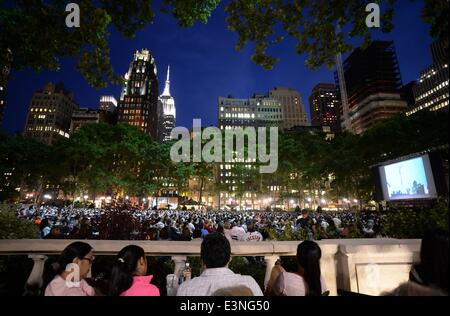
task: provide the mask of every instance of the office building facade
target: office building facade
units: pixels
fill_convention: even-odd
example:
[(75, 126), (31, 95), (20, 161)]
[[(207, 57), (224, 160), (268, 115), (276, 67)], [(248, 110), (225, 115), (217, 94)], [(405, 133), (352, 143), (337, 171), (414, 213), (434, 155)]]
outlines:
[[(396, 115), (407, 110), (407, 104), (402, 98), (402, 92), (401, 90), (403, 86), (398, 62), (394, 44), (392, 41), (374, 41), (365, 49), (359, 48), (355, 49), (351, 55), (344, 61), (343, 68), (348, 99), (348, 122), (343, 123), (341, 119), (341, 125), (344, 129), (357, 134), (362, 133), (379, 123)], [(340, 112), (340, 117), (344, 118), (342, 106)]]
[(416, 83), (413, 89), (413, 93), (415, 101), (414, 106), (406, 114), (411, 115), (419, 111), (424, 110), (436, 111), (441, 110), (448, 110), (449, 102), (449, 72), (447, 56), (443, 47), (442, 43), (436, 42), (431, 45), (433, 64), (431, 65), (421, 72), (420, 78)]
[(80, 108), (73, 111), (70, 130), (70, 134), (76, 133), (78, 131), (84, 126), (90, 124), (98, 124), (100, 121), (100, 111), (98, 110), (86, 108)]
[(24, 137), (29, 137), (48, 145), (52, 145), (61, 138), (69, 138), (72, 116), (74, 110), (78, 108), (73, 94), (65, 89), (63, 84), (58, 84), (48, 83), (42, 90), (38, 91), (34, 94), (30, 103), (24, 133)]
[(118, 122), (126, 123), (135, 126), (152, 137), (155, 141), (157, 138), (157, 129), (158, 119), (157, 115), (158, 95), (158, 91), (157, 68), (154, 59), (149, 50), (145, 49), (136, 52), (133, 60), (130, 65), (129, 70), (124, 76), (125, 82), (121, 94), (118, 107)]
[(306, 112), (304, 106), (300, 93), (294, 89), (281, 87), (277, 87), (271, 90), (270, 89), (268, 97), (279, 101), (281, 105), (282, 111), (282, 123), (280, 127), (285, 130), (290, 129), (296, 126), (308, 126), (309, 124), (308, 117)]
[(310, 111), (311, 117), (311, 125), (321, 127), (329, 127), (334, 134), (339, 133), (341, 128), (339, 118), (339, 113), (340, 103), (336, 85), (329, 83), (318, 83), (313, 89), (309, 98)]

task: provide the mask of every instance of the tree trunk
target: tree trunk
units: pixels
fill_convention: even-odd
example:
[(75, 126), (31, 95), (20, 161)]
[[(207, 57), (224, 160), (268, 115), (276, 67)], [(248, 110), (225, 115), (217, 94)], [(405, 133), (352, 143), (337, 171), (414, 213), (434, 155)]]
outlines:
[(221, 192), (219, 189), (218, 196), (218, 208), (220, 211), (221, 205)]
[(204, 182), (204, 178), (202, 177), (200, 177), (200, 182), (199, 197), (199, 205), (201, 205), (202, 201), (203, 188)]

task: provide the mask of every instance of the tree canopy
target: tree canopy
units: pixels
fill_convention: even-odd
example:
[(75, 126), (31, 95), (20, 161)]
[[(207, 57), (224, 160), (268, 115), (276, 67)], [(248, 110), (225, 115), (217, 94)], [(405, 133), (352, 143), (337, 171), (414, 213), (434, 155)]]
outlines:
[[(7, 56), (8, 51), (12, 53), (12, 69), (19, 70), (26, 68), (58, 70), (63, 57), (69, 57), (77, 60), (76, 68), (93, 87), (102, 88), (110, 82), (120, 82), (120, 78), (114, 71), (111, 64), (108, 43), (111, 27), (115, 28), (118, 32), (130, 38), (134, 37), (137, 32), (153, 22), (157, 13), (171, 14), (177, 20), (180, 27), (189, 27), (198, 22), (206, 23), (214, 10), (219, 6), (221, 0), (163, 0), (158, 7), (154, 9), (152, 0), (124, 0), (120, 1), (106, 0), (93, 1), (87, 0), (77, 1), (81, 11), (81, 28), (67, 28), (64, 21), (68, 13), (65, 9), (66, 1), (58, 0), (15, 0), (2, 4), (0, 11), (0, 56)], [(371, 38), (370, 30), (364, 22), (368, 14), (365, 10), (368, 1), (360, 0), (341, 1), (337, 0), (327, 1), (305, 0), (300, 1), (268, 0), (230, 0), (225, 6), (228, 28), (238, 35), (237, 49), (241, 49), (249, 43), (254, 43), (253, 61), (270, 70), (279, 59), (270, 54), (269, 49), (287, 37), (294, 39), (297, 54), (307, 54), (306, 65), (314, 69), (322, 65), (333, 66), (336, 53), (347, 53), (352, 49), (351, 40), (355, 38), (363, 38), (363, 45), (368, 43)], [(423, 20), (430, 25), (430, 34), (436, 39), (444, 42), (444, 46), (448, 48), (448, 29), (449, 11), (448, 0), (424, 0), (422, 15)], [(390, 32), (393, 28), (394, 5), (398, 0), (378, 0), (381, 10), (382, 32)], [(0, 61), (0, 69), (8, 62), (3, 57)], [(341, 31), (336, 32), (338, 24)]]
[[(69, 197), (79, 196), (88, 193), (91, 198), (102, 195), (149, 197), (156, 195), (170, 183), (181, 194), (189, 191), (189, 178), (198, 178), (198, 190), (201, 197), (208, 181), (218, 181), (220, 177), (214, 177), (214, 172), (220, 170), (218, 163), (191, 162), (173, 163), (170, 158), (171, 142), (164, 144), (155, 143), (149, 136), (132, 126), (124, 124), (112, 125), (102, 123), (86, 125), (68, 139), (63, 139), (51, 148), (33, 140), (17, 136), (0, 135), (0, 174), (4, 177), (0, 183), (0, 200), (17, 197), (18, 193), (15, 189), (20, 187), (25, 192), (37, 192), (41, 195), (46, 187), (60, 189)], [(274, 174), (259, 174), (257, 166), (259, 162), (248, 167), (248, 163), (234, 163), (231, 172), (235, 175), (233, 184), (216, 183), (213, 189), (215, 194), (228, 192), (241, 200), (248, 192), (266, 197), (269, 186), (278, 186), (283, 201), (293, 198), (304, 199), (304, 192), (326, 192), (327, 201), (348, 196), (364, 202), (372, 199), (375, 182), (370, 171), (373, 165), (403, 156), (443, 146), (443, 159), (448, 161), (449, 125), (447, 116), (434, 112), (422, 111), (408, 117), (399, 115), (379, 124), (362, 135), (340, 134), (328, 141), (323, 133), (308, 131), (279, 133), (279, 168)], [(235, 187), (235, 191), (230, 190), (231, 185)]]

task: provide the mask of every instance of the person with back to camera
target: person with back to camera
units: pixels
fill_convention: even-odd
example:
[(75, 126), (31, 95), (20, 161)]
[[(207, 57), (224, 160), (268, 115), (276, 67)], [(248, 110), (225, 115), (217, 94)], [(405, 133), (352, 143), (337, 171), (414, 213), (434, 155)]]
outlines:
[(92, 263), (94, 259), (92, 248), (89, 244), (82, 242), (74, 242), (66, 247), (61, 254), (57, 262), (52, 265), (51, 270), (47, 270), (44, 274), (44, 284), (48, 284), (45, 288), (45, 296), (93, 296), (96, 294), (94, 288), (92, 287), (84, 280), (90, 271)]
[(410, 273), (410, 280), (425, 286), (431, 286), (440, 289), (448, 294), (449, 290), (449, 233), (437, 229), (437, 231), (427, 233), (422, 240), (420, 251), (420, 263), (413, 266), (413, 267)]
[(321, 250), (317, 243), (312, 241), (305, 241), (298, 245), (297, 252), (298, 271), (294, 273), (286, 272), (280, 265), (276, 265), (272, 270), (271, 276), (267, 286), (266, 293), (268, 295), (281, 296), (317, 296), (328, 295), (328, 291), (326, 285), (322, 276), (320, 266)]
[(205, 269), (200, 276), (192, 279), (181, 284), (177, 292), (177, 296), (211, 296), (217, 291), (221, 289), (239, 286), (249, 287), (254, 296), (262, 296), (263, 294), (257, 282), (250, 276), (236, 274), (228, 268), (231, 256), (231, 248), (230, 243), (223, 234), (213, 233), (204, 237), (201, 247), (201, 259)]
[(111, 276), (109, 294), (111, 296), (160, 296), (159, 289), (154, 285), (150, 283), (153, 277), (152, 275), (147, 276), (147, 261), (144, 250), (140, 246), (131, 245), (122, 249), (117, 256), (112, 269)]
[(413, 265), (410, 274), (409, 281), (402, 284), (392, 291), (382, 293), (382, 295), (389, 296), (449, 296), (449, 233), (439, 230), (427, 233), (422, 240), (420, 251), (420, 263)]

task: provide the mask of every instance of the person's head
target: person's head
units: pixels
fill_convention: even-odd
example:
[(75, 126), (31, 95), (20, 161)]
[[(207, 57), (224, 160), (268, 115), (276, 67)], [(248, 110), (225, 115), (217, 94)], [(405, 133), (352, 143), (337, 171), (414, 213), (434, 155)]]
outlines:
[(50, 270), (47, 270), (44, 276), (44, 286), (51, 282), (53, 278), (57, 275), (64, 276), (65, 273), (71, 273), (74, 269), (74, 265), (76, 265), (79, 272), (80, 279), (85, 279), (90, 270), (94, 257), (92, 248), (89, 244), (82, 242), (74, 242), (67, 246), (62, 252), (60, 256), (57, 261), (53, 264)]
[(145, 276), (147, 273), (147, 262), (144, 250), (140, 246), (130, 245), (122, 249), (118, 254), (113, 265), (111, 276), (109, 294), (112, 296), (118, 296), (128, 289), (132, 286), (134, 276)]
[(45, 228), (50, 226), (50, 223), (48, 219), (47, 218), (43, 218), (45, 219), (40, 220), (39, 225), (40, 230), (41, 230)]
[(218, 233), (224, 234), (224, 227), (221, 225), (219, 225), (216, 231)]
[(201, 258), (204, 265), (208, 268), (221, 268), (227, 266), (230, 260), (231, 254), (231, 247), (229, 242), (227, 238), (222, 234), (217, 233), (213, 233), (204, 237), (201, 247)]
[(184, 225), (182, 229), (182, 233), (183, 237), (190, 238), (192, 237), (192, 233), (190, 229), (187, 225)]
[(436, 286), (449, 293), (449, 234), (442, 231), (435, 231), (426, 234), (422, 240), (420, 253), (421, 265), (423, 275), (421, 275), (426, 285), (431, 285)]
[(395, 289), (388, 292), (384, 292), (380, 295), (385, 296), (447, 296), (448, 294), (444, 292), (440, 289), (434, 287), (424, 286), (414, 282), (407, 282), (402, 284)]
[(308, 286), (308, 296), (322, 296), (321, 281), (321, 272), (320, 268), (321, 250), (317, 243), (310, 241), (305, 241), (298, 245), (297, 252), (297, 259), (301, 273)]
[(225, 222), (223, 226), (225, 230), (229, 230), (231, 227), (231, 226), (230, 222)]
[(303, 209), (302, 212), (302, 216), (303, 218), (307, 218), (309, 214), (309, 213), (307, 209)]

